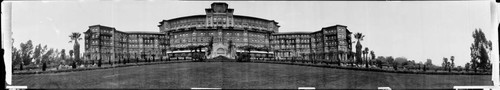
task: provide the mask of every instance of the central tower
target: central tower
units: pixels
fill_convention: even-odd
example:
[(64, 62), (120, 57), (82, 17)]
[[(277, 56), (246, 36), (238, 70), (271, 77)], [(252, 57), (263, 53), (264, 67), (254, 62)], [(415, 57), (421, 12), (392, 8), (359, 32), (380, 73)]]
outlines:
[(205, 9), (206, 13), (206, 23), (208, 27), (216, 30), (216, 34), (214, 38), (214, 42), (211, 48), (212, 48), (211, 53), (207, 58), (214, 58), (219, 56), (223, 56), (227, 58), (234, 59), (235, 59), (236, 56), (235, 53), (237, 51), (232, 48), (229, 47), (231, 43), (225, 38), (224, 32), (223, 30), (233, 26), (234, 21), (233, 17), (233, 13), (234, 9), (228, 8), (228, 4), (226, 3), (216, 2), (211, 4), (211, 8), (209, 8)]
[(234, 9), (228, 8), (228, 4), (226, 3), (216, 2), (211, 4), (211, 8), (209, 8), (205, 9), (206, 13), (206, 25), (210, 27), (225, 27), (232, 26), (234, 22), (233, 15), (233, 13)]

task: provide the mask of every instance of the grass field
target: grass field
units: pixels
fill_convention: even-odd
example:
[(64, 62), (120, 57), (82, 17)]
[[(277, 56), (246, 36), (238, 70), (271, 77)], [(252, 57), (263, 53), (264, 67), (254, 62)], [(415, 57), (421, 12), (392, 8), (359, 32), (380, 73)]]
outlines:
[(386, 73), (382, 72), (359, 71), (339, 69), (326, 68), (278, 64), (256, 63), (220, 62), (191, 62), (187, 63), (161, 64), (106, 69), (72, 72), (45, 74), (23, 75), (13, 75), (13, 85), (26, 85), (30, 88), (42, 88), (46, 89), (59, 88), (131, 88), (175, 88), (188, 89), (193, 87), (210, 88), (222, 88), (226, 89), (235, 88), (266, 89), (275, 89), (279, 88), (290, 89), (297, 89), (297, 87), (315, 87), (318, 89), (328, 88), (333, 89), (354, 88), (359, 89), (375, 89), (378, 87), (390, 87), (394, 89), (452, 89), (453, 86), (488, 85), (492, 86), (491, 75), (435, 75), (413, 74)]

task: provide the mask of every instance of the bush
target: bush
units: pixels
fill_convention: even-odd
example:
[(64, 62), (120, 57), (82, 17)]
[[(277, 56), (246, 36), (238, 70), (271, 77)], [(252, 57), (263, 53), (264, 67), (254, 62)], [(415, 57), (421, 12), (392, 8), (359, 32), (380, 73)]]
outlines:
[(246, 62), (250, 61), (250, 55), (246, 53), (242, 53), (244, 54), (240, 54), (237, 59), (237, 62)]
[(43, 63), (42, 67), (42, 71), (46, 71), (47, 66), (46, 63)]
[(102, 61), (103, 60), (98, 60), (98, 67), (101, 67)]
[(382, 61), (377, 59), (376, 61), (376, 65), (380, 68), (382, 68), (383, 64), (383, 62)]
[(20, 70), (23, 70), (23, 64), (20, 64)]
[(75, 69), (76, 67), (76, 63), (74, 61), (72, 64), (72, 68)]

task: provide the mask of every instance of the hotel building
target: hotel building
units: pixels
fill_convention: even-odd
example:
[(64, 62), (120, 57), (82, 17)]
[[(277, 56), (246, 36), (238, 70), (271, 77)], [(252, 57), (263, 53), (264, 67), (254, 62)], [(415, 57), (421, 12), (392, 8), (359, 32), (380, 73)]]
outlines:
[[(132, 59), (147, 60), (161, 59), (168, 58), (168, 59), (180, 57), (189, 58), (191, 50), (179, 49), (191, 46), (206, 46), (201, 51), (205, 53), (208, 59), (222, 56), (231, 59), (235, 59), (241, 53), (246, 51), (239, 47), (250, 46), (255, 48), (249, 52), (252, 57), (270, 59), (282, 59), (289, 60), (293, 59), (310, 60), (327, 60), (343, 58), (348, 58), (343, 52), (351, 52), (351, 33), (346, 26), (338, 25), (327, 27), (315, 32), (288, 32), (280, 33), (278, 22), (272, 20), (248, 16), (238, 15), (233, 15), (234, 9), (228, 8), (228, 4), (224, 3), (212, 3), (210, 8), (205, 9), (206, 14), (181, 17), (160, 21), (158, 27), (160, 32), (126, 32), (120, 31), (112, 27), (97, 25), (89, 26), (89, 28), (85, 33), (85, 58), (90, 61), (99, 59), (115, 61)], [(212, 47), (208, 47), (210, 42), (213, 42)], [(230, 49), (229, 45), (235, 45)]]

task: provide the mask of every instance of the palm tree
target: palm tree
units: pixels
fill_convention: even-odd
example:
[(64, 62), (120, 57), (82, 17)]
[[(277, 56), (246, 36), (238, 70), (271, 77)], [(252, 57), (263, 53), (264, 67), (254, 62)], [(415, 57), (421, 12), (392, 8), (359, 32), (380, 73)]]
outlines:
[(366, 60), (365, 58), (366, 64), (365, 62), (365, 67), (368, 68), (369, 60), (369, 53), (368, 55), (369, 51), (368, 47), (365, 47), (364, 51), (365, 55)]
[(370, 52), (372, 61), (373, 60), (375, 60), (376, 56), (373, 50), (371, 51)]
[(362, 49), (362, 46), (360, 42), (361, 41), (362, 41), (365, 36), (366, 35), (362, 35), (364, 34), (357, 32), (359, 33), (355, 33), (354, 36), (356, 40), (357, 38), (356, 51), (356, 61), (359, 65), (362, 61), (361, 60), (362, 56), (361, 58)]
[(73, 34), (72, 32), (70, 36), (69, 34), (69, 36), (71, 40), (68, 42), (70, 43), (74, 42), (74, 44), (73, 48), (75, 56), (74, 59), (78, 62), (80, 62), (80, 57), (79, 59), (80, 54), (79, 49), (80, 49), (79, 45), (80, 46), (78, 42), (78, 40), (79, 40), (83, 39), (81, 38), (81, 34), (77, 32), (73, 32)]

